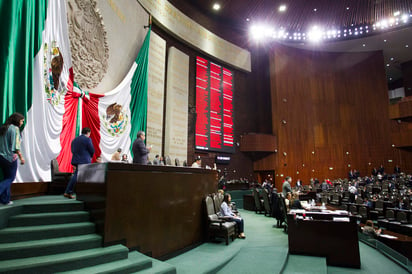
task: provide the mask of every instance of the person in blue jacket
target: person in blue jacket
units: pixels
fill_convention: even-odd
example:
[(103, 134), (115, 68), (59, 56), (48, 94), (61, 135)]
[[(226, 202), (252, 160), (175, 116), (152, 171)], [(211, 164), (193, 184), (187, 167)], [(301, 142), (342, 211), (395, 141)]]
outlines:
[(73, 191), (74, 187), (77, 181), (78, 165), (81, 164), (86, 164), (90, 163), (95, 151), (90, 137), (91, 129), (87, 127), (82, 129), (81, 135), (77, 137), (72, 141), (71, 145), (72, 159), (71, 163), (75, 169), (74, 173), (67, 186), (65, 192), (63, 196), (74, 200)]

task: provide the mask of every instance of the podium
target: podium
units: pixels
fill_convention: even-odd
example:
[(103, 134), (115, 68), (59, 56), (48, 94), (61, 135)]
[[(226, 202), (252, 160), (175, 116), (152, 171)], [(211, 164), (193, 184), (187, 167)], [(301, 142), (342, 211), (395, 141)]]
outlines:
[(344, 267), (360, 268), (360, 259), (356, 219), (344, 214), (337, 214), (330, 211), (322, 212), (299, 211), (295, 212), (291, 211), (287, 216), (288, 224), (288, 232), (289, 252), (292, 254), (309, 255), (326, 257), (328, 265)]
[(217, 191), (217, 171), (194, 168), (167, 166), (156, 166), (120, 163), (103, 163), (95, 164), (79, 165), (78, 180), (76, 187), (77, 199), (85, 202), (86, 209), (90, 210), (92, 219), (97, 225), (97, 232), (103, 236), (104, 246), (121, 243), (130, 248), (151, 256), (155, 258), (165, 258), (180, 251), (197, 245), (204, 240), (205, 230), (205, 214), (202, 207), (202, 202), (206, 195)]

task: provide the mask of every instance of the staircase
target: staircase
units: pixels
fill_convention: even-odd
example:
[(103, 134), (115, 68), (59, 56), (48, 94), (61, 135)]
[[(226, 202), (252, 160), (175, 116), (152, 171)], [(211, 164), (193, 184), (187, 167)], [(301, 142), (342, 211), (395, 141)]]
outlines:
[[(82, 202), (66, 199), (61, 196), (43, 196), (16, 201), (14, 205), (0, 208), (0, 218), (11, 215), (6, 222), (8, 226), (0, 229), (0, 273), (176, 273), (176, 268), (169, 264), (154, 259), (135, 251), (129, 252), (128, 248), (122, 245), (116, 245), (102, 248), (102, 237), (95, 233), (95, 224), (89, 221), (89, 213), (84, 210)], [(7, 211), (13, 212), (7, 215)]]

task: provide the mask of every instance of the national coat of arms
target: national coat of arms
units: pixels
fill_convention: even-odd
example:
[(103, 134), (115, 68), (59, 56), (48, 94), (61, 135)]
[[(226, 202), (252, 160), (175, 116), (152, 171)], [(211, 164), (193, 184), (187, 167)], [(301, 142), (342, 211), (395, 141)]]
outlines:
[(122, 111), (122, 105), (116, 103), (112, 103), (114, 104), (109, 105), (106, 110), (106, 114), (103, 115), (102, 120), (104, 126), (110, 135), (115, 136), (115, 137), (119, 136), (125, 131), (127, 126), (129, 122), (129, 118), (127, 114)]
[(50, 46), (48, 43), (44, 43), (44, 88), (48, 102), (55, 106), (59, 104), (61, 100), (64, 96), (67, 91), (65, 84), (61, 82), (61, 74), (63, 70), (63, 63), (64, 65), (63, 57), (60, 51), (56, 41), (53, 41)]

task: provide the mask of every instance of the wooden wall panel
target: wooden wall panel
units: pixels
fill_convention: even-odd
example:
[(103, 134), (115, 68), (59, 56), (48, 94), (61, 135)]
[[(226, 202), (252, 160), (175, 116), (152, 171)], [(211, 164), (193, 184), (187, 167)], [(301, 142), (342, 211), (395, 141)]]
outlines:
[[(411, 159), (410, 154), (404, 152), (405, 158), (397, 157), (398, 151), (392, 147), (391, 127), (388, 108), (389, 104), (382, 52), (346, 53), (331, 53), (307, 51), (276, 45), (270, 55), (272, 110), (272, 123), (273, 133), (278, 139), (278, 153), (255, 163), (254, 168), (265, 169), (274, 169), (277, 175), (293, 176), (294, 181), (299, 178), (307, 183), (311, 177), (319, 179), (345, 177), (350, 169), (359, 169), (362, 175), (369, 175), (372, 168), (382, 164), (391, 172), (395, 163), (406, 166), (405, 162)], [(278, 180), (277, 186), (281, 185), (282, 180)]]

